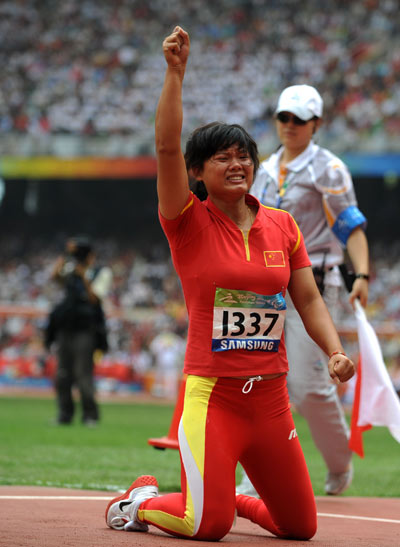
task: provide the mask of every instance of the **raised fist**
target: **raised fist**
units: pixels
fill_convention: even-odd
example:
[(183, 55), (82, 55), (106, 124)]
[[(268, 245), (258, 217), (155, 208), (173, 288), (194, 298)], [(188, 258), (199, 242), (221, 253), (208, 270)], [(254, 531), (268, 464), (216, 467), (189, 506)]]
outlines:
[(188, 33), (178, 26), (176, 26), (173, 32), (163, 40), (163, 49), (165, 58), (169, 66), (174, 67), (178, 67), (186, 64), (188, 56), (189, 56), (190, 42)]

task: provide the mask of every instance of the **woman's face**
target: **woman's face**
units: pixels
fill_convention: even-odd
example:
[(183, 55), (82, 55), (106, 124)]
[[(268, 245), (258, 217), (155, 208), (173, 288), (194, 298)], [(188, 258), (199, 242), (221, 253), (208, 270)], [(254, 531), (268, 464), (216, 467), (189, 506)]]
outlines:
[(307, 147), (320, 124), (320, 119), (311, 119), (303, 125), (296, 123), (296, 116), (288, 112), (284, 112), (285, 116), (284, 115), (285, 122), (280, 121), (278, 117), (276, 119), (276, 127), (278, 136), (280, 141), (285, 148), (292, 151), (302, 151)]
[(248, 192), (253, 182), (254, 172), (254, 165), (249, 153), (245, 150), (239, 148), (237, 144), (226, 149), (216, 152), (212, 157), (205, 161), (202, 170), (196, 173), (196, 178), (203, 181), (206, 186), (209, 195), (224, 200), (228, 200), (239, 197)]

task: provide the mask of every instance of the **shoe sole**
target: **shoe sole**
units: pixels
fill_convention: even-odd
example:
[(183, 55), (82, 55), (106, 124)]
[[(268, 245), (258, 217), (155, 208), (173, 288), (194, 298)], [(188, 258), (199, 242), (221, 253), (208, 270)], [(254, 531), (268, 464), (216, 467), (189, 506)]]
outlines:
[(146, 486), (156, 486), (158, 489), (158, 483), (155, 477), (149, 475), (145, 475), (137, 478), (131, 485), (126, 492), (115, 498), (111, 500), (107, 506), (105, 513), (105, 519), (107, 524), (107, 518), (108, 512), (110, 508), (113, 504), (118, 502), (121, 500), (129, 498), (130, 494), (134, 489)]
[(325, 489), (325, 494), (329, 496), (337, 496), (339, 495), (349, 488), (352, 482), (352, 480), (350, 479), (342, 486), (341, 487), (334, 490)]
[(346, 481), (342, 486), (337, 488), (334, 490), (329, 490), (331, 489), (325, 487), (325, 494), (329, 496), (337, 496), (344, 492), (346, 490), (351, 486), (353, 479), (354, 471), (352, 467), (348, 472), (348, 476)]

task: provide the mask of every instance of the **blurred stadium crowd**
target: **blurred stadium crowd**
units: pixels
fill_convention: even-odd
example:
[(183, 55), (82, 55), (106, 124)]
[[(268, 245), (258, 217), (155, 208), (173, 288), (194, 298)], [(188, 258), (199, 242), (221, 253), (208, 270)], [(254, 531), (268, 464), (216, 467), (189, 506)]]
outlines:
[[(101, 388), (110, 391), (135, 381), (141, 389), (148, 389), (145, 384), (151, 380), (154, 394), (165, 396), (168, 390), (170, 398), (174, 399), (176, 383), (171, 389), (155, 376), (181, 375), (187, 323), (187, 317), (180, 285), (166, 249), (154, 247), (148, 254), (123, 247), (115, 239), (96, 243), (101, 262), (113, 270), (113, 283), (111, 292), (105, 304), (109, 334), (110, 351), (98, 361), (97, 370)], [(11, 238), (0, 242), (0, 252), (5, 260), (0, 268), (0, 376), (51, 376), (54, 371), (54, 358), (47, 353), (43, 345), (43, 332), (48, 312), (61, 296), (57, 284), (48, 281), (57, 255), (55, 248), (37, 240), (24, 255), (23, 260), (12, 257), (9, 251), (19, 244)], [(400, 249), (394, 245), (391, 254), (379, 255), (373, 263), (368, 316), (380, 336), (383, 353), (390, 370), (397, 374), (400, 364)], [(343, 290), (341, 315), (338, 325), (344, 339), (346, 350), (357, 360), (358, 346), (355, 331), (355, 318)], [(19, 313), (3, 313), (12, 306), (19, 306)]]
[(308, 83), (317, 87), (325, 99), (325, 123), (318, 140), (339, 154), (343, 151), (382, 152), (399, 151), (400, 111), (400, 46), (398, 1), (391, 0), (332, 0), (328, 2), (287, 0), (126, 0), (64, 0), (3, 0), (0, 4), (0, 59), (3, 71), (0, 87), (0, 140), (4, 155), (24, 155), (93, 155), (118, 156), (153, 153), (153, 120), (164, 67), (160, 41), (178, 23), (189, 31), (192, 38), (191, 68), (185, 81), (185, 131), (212, 119), (242, 123), (258, 141), (262, 154), (270, 153), (276, 143), (270, 119), (280, 91), (289, 84)]

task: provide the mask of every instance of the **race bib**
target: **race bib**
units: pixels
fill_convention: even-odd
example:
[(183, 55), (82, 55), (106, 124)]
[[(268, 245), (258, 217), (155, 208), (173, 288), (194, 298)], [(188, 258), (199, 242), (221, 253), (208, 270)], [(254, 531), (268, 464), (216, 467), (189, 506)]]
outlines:
[(217, 288), (215, 295), (213, 321), (212, 351), (222, 351), (242, 349), (250, 351), (261, 351), (274, 352), (278, 351), (283, 329), (285, 315), (287, 306), (282, 293), (274, 295), (261, 295), (248, 291)]

